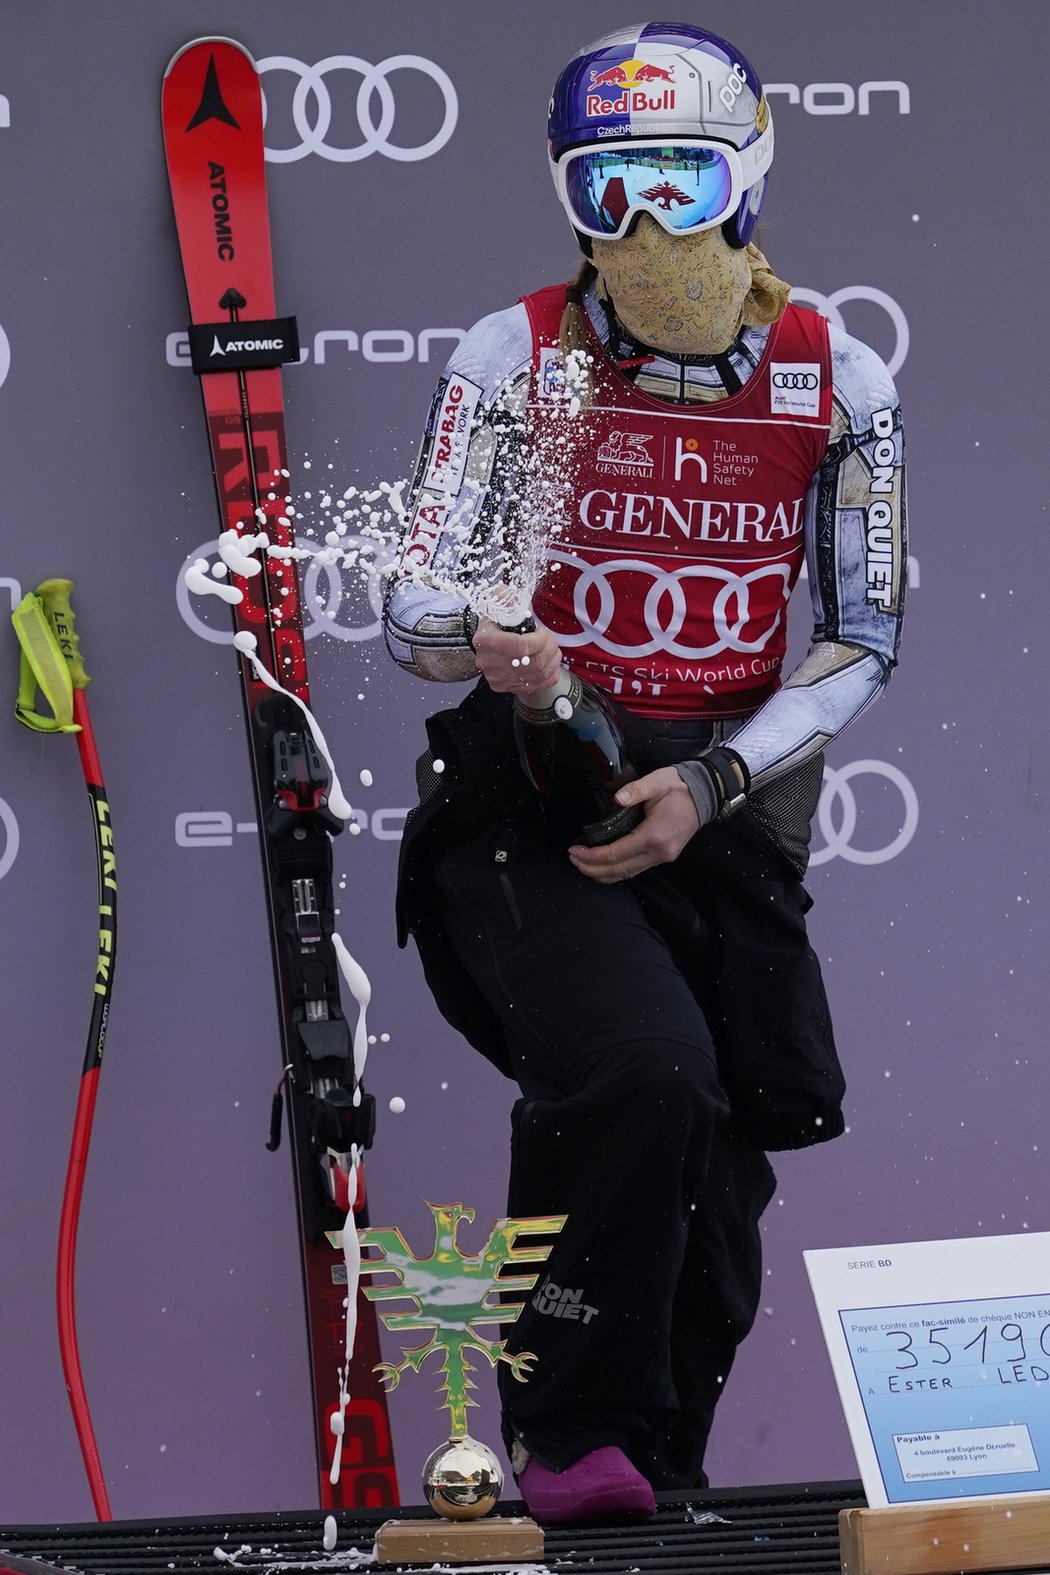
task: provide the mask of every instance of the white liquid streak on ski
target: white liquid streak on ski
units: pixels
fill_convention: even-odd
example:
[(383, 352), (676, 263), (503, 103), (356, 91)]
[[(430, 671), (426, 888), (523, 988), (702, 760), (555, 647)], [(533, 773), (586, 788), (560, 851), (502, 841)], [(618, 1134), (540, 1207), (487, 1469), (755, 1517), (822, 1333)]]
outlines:
[[(360, 1152), (356, 1144), (351, 1148), (351, 1167), (347, 1178), (348, 1206), (342, 1234), (342, 1247), (346, 1270), (346, 1328), (344, 1361), (339, 1372), (339, 1412), (331, 1418), (330, 1425), (335, 1441), (329, 1481), (334, 1485), (339, 1481), (346, 1408), (350, 1399), (348, 1384), (356, 1337), (358, 1292), (360, 1276), (361, 1252), (354, 1214), (354, 1205), (357, 1195)], [(367, 1009), (371, 999), (371, 984), (363, 968), (352, 956), (337, 932), (333, 932), (332, 941), (342, 975), (358, 1006), (353, 1038), (354, 1082), (354, 1104), (360, 1104), (360, 1083), (368, 1053)]]
[(346, 1270), (346, 1328), (344, 1360), (339, 1370), (339, 1410), (330, 1418), (330, 1426), (335, 1442), (329, 1477), (331, 1485), (337, 1485), (340, 1474), (346, 1409), (351, 1397), (349, 1391), (349, 1375), (356, 1338), (357, 1324), (357, 1304), (360, 1275), (361, 1249), (354, 1216), (360, 1155), (357, 1145), (353, 1145), (351, 1151), (351, 1165), (347, 1180), (347, 1212), (341, 1235), (342, 1248)]
[(232, 586), (221, 584), (211, 577), (207, 559), (199, 558), (185, 571), (184, 582), (191, 592), (203, 595), (214, 595), (231, 605), (235, 605), (243, 601), (243, 592)]
[(298, 697), (280, 685), (257, 656), (258, 643), (255, 636), (244, 631), (235, 635), (233, 643), (240, 653), (250, 661), (258, 679), (274, 691), (290, 698), (301, 711), (306, 719), (316, 746), (328, 765), (331, 775), (328, 803), (333, 812), (343, 820), (349, 820), (353, 814), (353, 808), (343, 794), (332, 756), (320, 727), (310, 711)]
[(259, 574), (263, 568), (259, 558), (252, 556), (256, 551), (269, 545), (269, 537), (264, 531), (257, 534), (240, 534), (234, 530), (227, 530), (218, 537), (218, 549), (220, 557), (232, 572), (246, 578)]
[[(332, 939), (338, 962), (345, 981), (359, 1007), (353, 1038), (355, 1088), (363, 1075), (368, 1049), (368, 1040), (366, 1014), (371, 998), (371, 984), (363, 968), (352, 956), (337, 932), (333, 932)], [(360, 1102), (360, 1093), (355, 1091), (355, 1104)]]

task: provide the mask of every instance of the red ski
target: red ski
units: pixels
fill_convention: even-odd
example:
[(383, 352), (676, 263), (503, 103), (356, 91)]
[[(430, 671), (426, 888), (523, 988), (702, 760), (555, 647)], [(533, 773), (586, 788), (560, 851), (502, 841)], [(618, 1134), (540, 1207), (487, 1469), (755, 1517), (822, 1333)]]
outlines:
[[(330, 776), (297, 705), (259, 682), (247, 658), (239, 660), (262, 853), (281, 1029), (280, 1044), (294, 1163), (308, 1321), (321, 1501), (323, 1508), (381, 1507), (399, 1502), (385, 1394), (372, 1369), (380, 1355), (375, 1307), (361, 1294), (358, 1299), (358, 1326), (338, 1482), (329, 1481), (335, 1441), (329, 1422), (339, 1409), (339, 1372), (344, 1356), (345, 1265), (328, 1236), (342, 1229), (346, 1163), (351, 1144), (370, 1145), (375, 1103), (366, 1095), (356, 1103), (351, 1034), (341, 1008), (338, 964), (333, 945), (332, 834), (343, 828), (328, 806)], [(209, 38), (188, 43), (168, 65), (163, 86), (163, 129), (168, 170), (191, 315), (191, 358), (203, 392), (222, 529), (249, 538), (263, 531), (273, 547), (295, 545), (285, 503), (289, 491), (280, 365), (299, 356), (294, 319), (276, 317), (265, 179), (261, 88), (251, 55), (231, 39)], [(286, 691), (310, 705), (296, 562), (261, 552), (262, 572), (228, 579), (243, 597), (232, 609), (236, 631), (257, 637), (259, 658)], [(280, 1100), (270, 1146), (279, 1140)]]

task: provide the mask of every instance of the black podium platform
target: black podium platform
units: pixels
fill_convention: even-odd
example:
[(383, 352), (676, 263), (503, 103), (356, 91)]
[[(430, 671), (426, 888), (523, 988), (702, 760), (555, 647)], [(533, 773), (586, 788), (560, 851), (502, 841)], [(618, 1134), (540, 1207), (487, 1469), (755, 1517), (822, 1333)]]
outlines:
[[(859, 1482), (837, 1482), (660, 1495), (657, 1517), (635, 1526), (548, 1529), (544, 1561), (526, 1565), (485, 1565), (486, 1570), (544, 1571), (560, 1575), (746, 1575), (839, 1575), (837, 1513), (865, 1503)], [(338, 1543), (330, 1554), (322, 1550), (324, 1511), (74, 1525), (0, 1526), (0, 1560), (36, 1559), (81, 1575), (167, 1575), (203, 1571), (224, 1575), (240, 1569), (259, 1575), (285, 1567), (299, 1571), (380, 1571), (394, 1567), (373, 1563), (373, 1541), (378, 1524), (393, 1518), (416, 1518), (428, 1512), (408, 1507), (397, 1510), (337, 1513)], [(498, 1507), (501, 1514), (523, 1513), (520, 1503), (508, 1502)], [(433, 1563), (398, 1568), (435, 1570)]]

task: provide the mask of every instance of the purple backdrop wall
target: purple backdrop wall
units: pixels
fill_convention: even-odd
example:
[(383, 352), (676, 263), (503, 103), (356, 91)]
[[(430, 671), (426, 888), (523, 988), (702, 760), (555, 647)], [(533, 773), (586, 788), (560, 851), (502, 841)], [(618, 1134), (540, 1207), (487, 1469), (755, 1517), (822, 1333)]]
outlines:
[[(268, 67), (269, 146), (296, 154), (269, 166), (279, 306), (298, 315), (309, 358), (285, 377), (297, 491), (397, 479), (408, 471), (433, 382), (457, 328), (574, 268), (573, 246), (544, 169), (543, 120), (550, 81), (573, 48), (632, 15), (600, 3), (435, 7), (265, 0), (93, 0), (20, 0), (0, 15), (0, 438), (5, 496), (0, 606), (53, 573), (72, 576), (117, 834), (123, 912), (117, 985), (83, 1219), (79, 1283), (82, 1353), (115, 1513), (127, 1517), (305, 1506), (317, 1502), (289, 1159), (263, 1150), (277, 1055), (256, 845), (235, 827), (253, 817), (235, 673), (220, 610), (179, 612), (180, 568), (217, 534), (198, 390), (178, 351), (185, 310), (158, 135), (160, 74), (176, 47), (203, 33), (235, 35)], [(835, 0), (713, 0), (688, 13), (739, 40), (774, 90), (778, 145), (763, 242), (778, 271), (895, 363), (910, 426), (913, 598), (901, 669), (881, 707), (835, 746), (809, 886), (850, 1085), (849, 1135), (826, 1150), (779, 1159), (780, 1192), (766, 1219), (767, 1279), (762, 1315), (729, 1385), (711, 1452), (713, 1481), (747, 1484), (855, 1474), (802, 1267), (802, 1248), (1045, 1228), (1046, 786), (1050, 765), (1040, 669), (1047, 569), (1044, 375), (1029, 263), (1046, 245), (1045, 207), (1028, 205), (1042, 125), (1040, 94), (1025, 83), (1047, 63), (1050, 15), (1041, 0), (971, 0), (844, 7)], [(54, 1243), (94, 957), (94, 881), (86, 806), (72, 742), (31, 737), (5, 713), (0, 798), (4, 1100), (0, 1112), (0, 1521), (89, 1518), (90, 1506), (63, 1391), (53, 1316)], [(385, 659), (368, 599), (349, 583), (320, 585), (332, 613), (310, 645), (316, 704), (350, 786), (370, 767), (366, 832), (339, 845), (344, 935), (374, 980), (372, 1087), (408, 1108), (384, 1119), (369, 1173), (373, 1220), (424, 1233), (423, 1199), (472, 1203), (484, 1223), (502, 1211), (509, 1086), (470, 1053), (432, 1010), (413, 956), (396, 953), (389, 910), (399, 831), (423, 714), (451, 696), (403, 677)], [(332, 156), (362, 141), (355, 108), (361, 64), (419, 57), (390, 71), (397, 144), (437, 144), (426, 158)], [(427, 1373), (392, 1397), (406, 1497), (443, 1422)], [(323, 141), (292, 118), (294, 75), (324, 60), (333, 118)], [(10, 628), (0, 639), (12, 702), (17, 652)], [(223, 816), (204, 840), (194, 812)], [(497, 1432), (491, 1399), (480, 1430)]]

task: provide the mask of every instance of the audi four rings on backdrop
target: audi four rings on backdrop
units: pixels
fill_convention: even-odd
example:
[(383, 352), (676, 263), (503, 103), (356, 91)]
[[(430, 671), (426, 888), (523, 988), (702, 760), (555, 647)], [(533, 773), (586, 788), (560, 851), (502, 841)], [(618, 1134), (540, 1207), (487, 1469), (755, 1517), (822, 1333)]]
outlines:
[[(331, 55), (311, 66), (292, 57), (280, 55), (265, 57), (255, 63), (262, 77), (273, 71), (285, 71), (298, 77), (292, 100), (292, 119), (300, 140), (293, 146), (264, 149), (267, 162), (289, 164), (313, 153), (339, 164), (358, 161), (376, 152), (394, 161), (413, 162), (429, 158), (448, 143), (458, 119), (458, 100), (454, 84), (440, 66), (418, 54), (391, 55), (376, 65), (352, 55)], [(427, 141), (415, 147), (392, 143), (389, 139), (396, 115), (395, 97), (388, 78), (395, 71), (417, 71), (435, 83), (443, 99), (444, 113), (440, 129)], [(329, 144), (326, 139), (332, 120), (333, 106), (326, 78), (337, 72), (359, 73), (362, 79), (355, 100), (358, 122), (365, 140), (360, 145), (348, 147)], [(380, 114), (377, 122), (372, 115), (373, 94), (379, 99)], [(270, 130), (268, 108), (264, 91), (264, 125)], [(315, 115), (311, 122), (311, 104)]]
[[(825, 863), (837, 856), (857, 865), (875, 865), (890, 861), (905, 850), (914, 836), (919, 820), (919, 803), (915, 788), (905, 774), (893, 764), (875, 759), (861, 759), (840, 767), (834, 767), (825, 762), (823, 786), (815, 818), (827, 845), (810, 855), (810, 867)], [(898, 834), (885, 846), (869, 850), (854, 848), (851, 841), (858, 821), (858, 808), (851, 784), (853, 778), (862, 775), (881, 777), (894, 784), (900, 793), (904, 807), (904, 820)], [(834, 807), (841, 804), (842, 818), (837, 828), (834, 823)]]
[(3, 850), (0, 854), (0, 880), (5, 876), (14, 863), (18, 853), (20, 840), (19, 826), (14, 812), (4, 799), (0, 798), (0, 823), (3, 827), (5, 836)]
[(895, 342), (892, 354), (885, 358), (888, 372), (892, 378), (899, 372), (907, 356), (910, 344), (910, 329), (903, 309), (888, 293), (873, 286), (854, 285), (843, 287), (827, 295), (809, 287), (797, 286), (792, 288), (790, 298), (793, 303), (814, 308), (843, 332), (848, 332), (840, 307), (846, 302), (861, 301), (872, 303), (885, 311), (894, 328)]
[[(368, 603), (374, 619), (366, 624), (342, 624), (337, 620), (347, 592), (338, 564), (309, 559), (303, 571), (304, 589), (302, 611), (305, 638), (309, 640), (323, 634), (342, 641), (357, 642), (376, 638), (380, 635), (383, 588), (382, 573), (396, 555), (395, 546), (347, 531), (341, 539), (344, 552), (367, 552), (369, 560), (350, 574), (350, 586), (358, 586), (362, 566), (366, 577)], [(212, 538), (187, 555), (180, 568), (175, 585), (176, 604), (184, 623), (198, 637), (215, 644), (231, 645), (235, 636), (227, 625), (212, 627), (201, 618), (185, 579), (186, 571), (199, 559), (218, 558), (218, 541)], [(317, 545), (311, 539), (296, 537), (297, 546), (308, 549)], [(328, 592), (323, 600), (318, 597), (322, 575)]]

